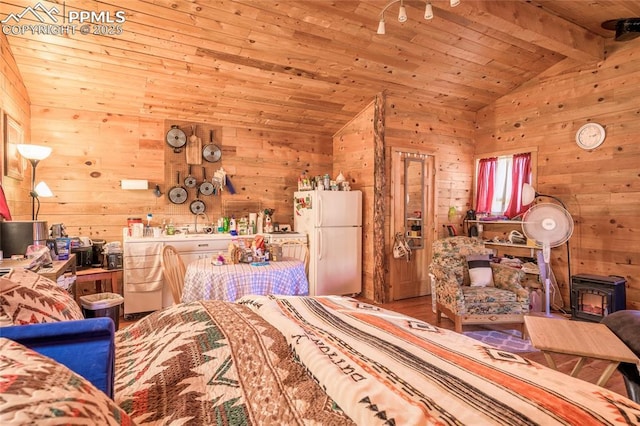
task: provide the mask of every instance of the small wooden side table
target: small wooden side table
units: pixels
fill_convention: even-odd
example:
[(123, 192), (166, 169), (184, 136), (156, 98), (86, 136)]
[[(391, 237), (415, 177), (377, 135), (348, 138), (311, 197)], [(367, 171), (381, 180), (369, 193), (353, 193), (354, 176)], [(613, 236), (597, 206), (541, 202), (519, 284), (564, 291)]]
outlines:
[(557, 370), (556, 364), (551, 355), (552, 353), (574, 355), (579, 358), (570, 375), (575, 378), (579, 373), (587, 358), (609, 361), (596, 384), (601, 387), (608, 381), (620, 362), (626, 362), (636, 364), (640, 363), (638, 358), (606, 325), (598, 323), (568, 320), (541, 316), (534, 316), (524, 315), (525, 325), (533, 346), (542, 351), (549, 366)]
[(111, 291), (117, 294), (119, 293), (118, 282), (118, 273), (122, 271), (122, 269), (120, 269), (88, 268), (90, 269), (81, 269), (76, 272), (76, 283), (96, 281), (96, 292), (103, 292), (102, 281), (105, 280), (109, 280), (111, 284)]
[[(58, 278), (66, 272), (71, 272), (74, 276), (76, 273), (76, 254), (70, 254), (68, 259), (64, 260), (54, 260), (51, 266), (39, 269), (35, 272), (57, 283)], [(25, 268), (30, 265), (30, 260), (26, 259), (17, 260), (5, 259), (4, 260), (1, 265), (4, 267), (17, 268)]]

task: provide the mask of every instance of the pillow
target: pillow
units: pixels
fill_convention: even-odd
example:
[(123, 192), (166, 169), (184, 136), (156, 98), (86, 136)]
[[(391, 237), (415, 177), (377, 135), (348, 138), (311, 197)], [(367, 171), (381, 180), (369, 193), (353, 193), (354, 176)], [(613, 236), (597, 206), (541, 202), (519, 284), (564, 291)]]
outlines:
[(35, 323), (46, 323), (70, 320), (77, 320), (84, 319), (81, 309), (69, 293), (47, 278), (26, 270), (14, 269), (11, 273), (0, 278), (0, 317), (4, 313), (10, 318), (13, 325), (19, 325)]
[(61, 364), (13, 341), (5, 338), (0, 338), (0, 349), (2, 364), (0, 371), (0, 383), (2, 383), (2, 398), (0, 398), (0, 424), (6, 425), (21, 424), (55, 425), (66, 424), (121, 425), (134, 425), (127, 414), (102, 392), (85, 379)]
[(482, 287), (493, 286), (492, 271), (490, 263), (490, 255), (487, 254), (483, 255), (468, 255), (466, 259), (468, 265), (470, 282), (470, 286), (475, 287)]

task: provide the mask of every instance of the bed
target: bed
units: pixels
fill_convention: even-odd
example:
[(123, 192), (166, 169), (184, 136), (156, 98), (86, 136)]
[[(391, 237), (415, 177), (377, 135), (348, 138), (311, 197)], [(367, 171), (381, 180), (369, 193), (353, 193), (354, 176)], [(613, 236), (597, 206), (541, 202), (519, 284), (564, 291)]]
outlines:
[[(152, 314), (115, 333), (114, 398), (91, 405), (106, 408), (100, 424), (297, 425), (375, 425), (477, 424), (497, 425), (552, 424), (607, 425), (640, 424), (640, 406), (625, 397), (526, 360), (516, 354), (499, 351), (460, 334), (347, 297), (246, 296), (234, 303), (214, 300), (180, 304)], [(7, 377), (29, 376), (15, 371), (27, 358), (54, 363), (11, 340), (0, 339), (2, 397), (0, 401), (0, 424), (10, 424), (15, 418), (31, 418), (24, 413), (51, 413), (54, 407), (59, 415), (58, 421), (79, 411), (67, 409), (73, 394), (66, 388), (64, 404), (51, 396), (61, 393), (55, 386), (37, 391), (40, 398), (31, 405), (23, 387), (10, 387)], [(89, 384), (83, 384), (83, 398), (98, 392)], [(0, 307), (8, 294), (0, 292)], [(74, 381), (66, 379), (65, 383), (83, 382), (80, 376)], [(57, 366), (58, 376), (66, 368)], [(20, 356), (9, 356), (18, 350)]]

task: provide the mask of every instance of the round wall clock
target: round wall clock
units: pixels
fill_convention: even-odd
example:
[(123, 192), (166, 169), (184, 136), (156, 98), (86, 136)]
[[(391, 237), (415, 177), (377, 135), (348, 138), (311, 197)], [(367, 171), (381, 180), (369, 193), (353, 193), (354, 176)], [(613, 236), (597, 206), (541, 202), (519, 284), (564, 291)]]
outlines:
[(594, 149), (601, 145), (604, 141), (606, 136), (605, 130), (603, 126), (597, 123), (587, 123), (580, 127), (576, 133), (576, 142), (578, 146), (584, 149)]

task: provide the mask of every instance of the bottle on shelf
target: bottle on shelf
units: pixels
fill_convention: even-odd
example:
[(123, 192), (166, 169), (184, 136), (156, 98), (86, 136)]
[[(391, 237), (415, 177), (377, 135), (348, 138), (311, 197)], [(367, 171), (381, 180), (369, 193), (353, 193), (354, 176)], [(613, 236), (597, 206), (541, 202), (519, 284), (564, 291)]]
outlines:
[(175, 227), (171, 218), (170, 221), (166, 228), (166, 234), (169, 235), (174, 235), (175, 233)]

